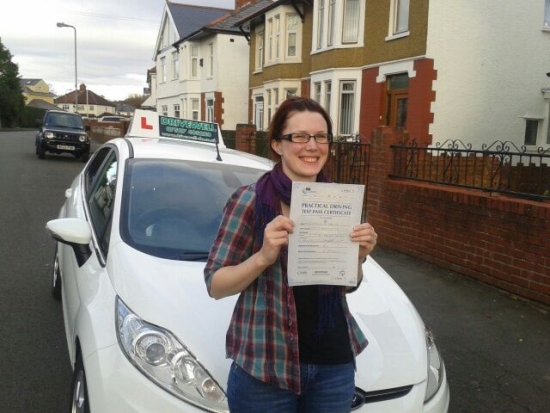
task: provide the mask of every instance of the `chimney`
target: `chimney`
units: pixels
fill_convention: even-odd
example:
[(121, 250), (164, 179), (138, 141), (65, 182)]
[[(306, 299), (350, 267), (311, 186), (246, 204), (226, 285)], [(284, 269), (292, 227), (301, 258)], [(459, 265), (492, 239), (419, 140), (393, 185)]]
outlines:
[(235, 0), (235, 10), (239, 10), (241, 8), (250, 4), (254, 4), (258, 2), (260, 0)]

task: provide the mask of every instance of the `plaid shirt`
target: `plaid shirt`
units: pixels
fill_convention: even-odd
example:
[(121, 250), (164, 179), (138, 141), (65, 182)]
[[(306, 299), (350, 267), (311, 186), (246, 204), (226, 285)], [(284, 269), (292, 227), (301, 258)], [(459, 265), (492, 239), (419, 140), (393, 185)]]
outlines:
[[(252, 376), (262, 381), (299, 394), (300, 385), (298, 335), (296, 309), (292, 288), (288, 287), (287, 279), (278, 260), (274, 265), (274, 288), (270, 290), (266, 289), (263, 280), (266, 274), (262, 274), (240, 294), (234, 310), (226, 338), (226, 355)], [(239, 188), (227, 201), (219, 231), (211, 250), (204, 272), (206, 285), (209, 292), (214, 273), (221, 267), (240, 264), (253, 254), (254, 236), (254, 216), (255, 194), (254, 185)], [(342, 302), (347, 321), (351, 344), (354, 356), (358, 355), (367, 345), (367, 341), (351, 314), (344, 295)]]

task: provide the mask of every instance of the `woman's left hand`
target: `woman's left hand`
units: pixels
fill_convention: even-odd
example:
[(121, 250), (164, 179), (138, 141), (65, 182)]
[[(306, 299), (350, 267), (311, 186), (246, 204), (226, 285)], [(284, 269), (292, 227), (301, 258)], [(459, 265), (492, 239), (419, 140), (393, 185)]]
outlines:
[(377, 235), (372, 225), (368, 223), (363, 223), (353, 227), (352, 233), (350, 235), (353, 242), (359, 242), (359, 260), (362, 261), (372, 252), (377, 242)]

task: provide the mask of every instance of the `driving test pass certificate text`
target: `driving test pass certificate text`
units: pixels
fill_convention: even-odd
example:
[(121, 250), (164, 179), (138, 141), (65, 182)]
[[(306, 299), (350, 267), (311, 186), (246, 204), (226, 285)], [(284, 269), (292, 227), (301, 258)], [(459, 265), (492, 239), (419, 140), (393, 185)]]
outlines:
[(289, 236), (288, 257), (288, 280), (290, 286), (317, 284), (351, 286), (355, 286), (357, 282), (358, 260), (358, 244), (351, 241), (350, 236), (353, 226), (360, 223), (365, 185), (341, 184), (331, 183), (293, 182), (290, 217), (295, 223), (294, 232)]

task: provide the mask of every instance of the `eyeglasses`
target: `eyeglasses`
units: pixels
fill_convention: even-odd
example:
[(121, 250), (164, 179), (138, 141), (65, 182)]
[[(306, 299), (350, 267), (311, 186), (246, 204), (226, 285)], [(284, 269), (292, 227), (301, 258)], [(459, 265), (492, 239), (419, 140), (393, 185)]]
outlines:
[(281, 138), (295, 143), (308, 143), (312, 137), (318, 144), (328, 144), (332, 142), (332, 135), (325, 133), (319, 133), (312, 135), (305, 133), (301, 132), (292, 133), (283, 135), (282, 134)]

